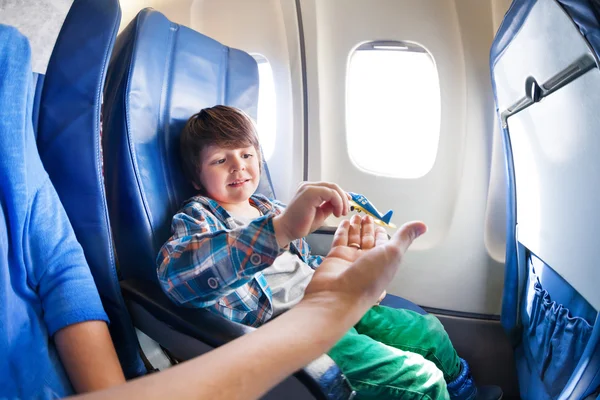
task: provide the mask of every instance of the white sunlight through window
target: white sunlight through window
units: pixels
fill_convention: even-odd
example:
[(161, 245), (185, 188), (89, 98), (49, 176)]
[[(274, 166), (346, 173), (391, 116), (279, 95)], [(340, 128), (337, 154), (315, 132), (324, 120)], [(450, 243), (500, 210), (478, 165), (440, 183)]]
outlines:
[(392, 42), (373, 42), (359, 46), (351, 55), (347, 74), (346, 127), (349, 155), (354, 164), (361, 169), (373, 174), (397, 178), (414, 179), (422, 177), (430, 171), (435, 161), (439, 139), (441, 111), (441, 100), (438, 73), (432, 57), (423, 47), (412, 43)]
[(257, 62), (259, 75), (259, 91), (257, 119), (257, 126), (259, 137), (263, 152), (264, 158), (267, 162), (275, 150), (276, 132), (276, 112), (275, 91), (273, 73), (270, 63), (264, 56), (255, 53), (253, 56)]

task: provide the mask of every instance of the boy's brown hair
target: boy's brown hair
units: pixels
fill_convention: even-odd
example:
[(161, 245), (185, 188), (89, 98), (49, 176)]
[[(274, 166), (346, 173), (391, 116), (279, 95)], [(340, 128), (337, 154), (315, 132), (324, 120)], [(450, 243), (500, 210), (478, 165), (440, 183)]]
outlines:
[(256, 129), (254, 122), (247, 114), (236, 108), (222, 105), (218, 105), (213, 107), (204, 109), (190, 117), (182, 131), (180, 138), (180, 150), (184, 172), (197, 187), (203, 189), (200, 182), (201, 162), (201, 151), (206, 147), (213, 145), (228, 149), (254, 146), (256, 154), (262, 172), (262, 157)]

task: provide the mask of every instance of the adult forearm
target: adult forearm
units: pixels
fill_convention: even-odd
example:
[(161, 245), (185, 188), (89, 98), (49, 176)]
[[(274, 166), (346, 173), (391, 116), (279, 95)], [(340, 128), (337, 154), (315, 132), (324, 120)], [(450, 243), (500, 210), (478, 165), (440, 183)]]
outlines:
[(65, 327), (57, 332), (54, 337), (59, 355), (75, 391), (81, 393), (95, 391), (122, 384), (126, 382), (105, 321), (88, 321)]
[(327, 351), (353, 324), (359, 317), (355, 307), (349, 309), (335, 304), (331, 307), (309, 303), (301, 304), (259, 329), (211, 352), (157, 374), (148, 376), (110, 390), (91, 394), (84, 398), (131, 398), (132, 396), (149, 399), (170, 398), (232, 399), (254, 399), (259, 397), (286, 377)]

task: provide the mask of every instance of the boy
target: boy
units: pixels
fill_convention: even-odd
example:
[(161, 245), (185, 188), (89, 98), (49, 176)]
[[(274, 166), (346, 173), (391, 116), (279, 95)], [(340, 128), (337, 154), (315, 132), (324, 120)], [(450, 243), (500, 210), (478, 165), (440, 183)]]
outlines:
[[(321, 256), (311, 256), (307, 244), (302, 238), (319, 227), (329, 215), (346, 215), (349, 209), (347, 194), (333, 183), (303, 183), (287, 207), (254, 193), (258, 185), (262, 163), (258, 139), (252, 119), (238, 109), (217, 105), (192, 116), (183, 130), (180, 142), (184, 171), (200, 194), (187, 201), (172, 222), (173, 235), (162, 248), (157, 258), (158, 278), (166, 294), (179, 305), (206, 308), (231, 320), (253, 326), (258, 326), (288, 310), (300, 301), (316, 267), (321, 263)], [(423, 316), (411, 311), (375, 306), (327, 353), (338, 364), (361, 399), (431, 399), (446, 398), (467, 399), (483, 398), (498, 399), (502, 396), (499, 388), (488, 388), (478, 394), (465, 361), (459, 358), (439, 321), (431, 315)], [(372, 221), (354, 216), (350, 222), (348, 244), (354, 248), (369, 247), (376, 233), (363, 231), (373, 227)]]

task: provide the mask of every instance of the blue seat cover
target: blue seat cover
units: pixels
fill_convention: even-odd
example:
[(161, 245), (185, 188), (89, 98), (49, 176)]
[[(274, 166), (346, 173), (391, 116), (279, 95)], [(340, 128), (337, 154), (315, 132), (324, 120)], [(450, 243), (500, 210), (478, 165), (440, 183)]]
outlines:
[(74, 0), (62, 27), (49, 62), (45, 77), (39, 76), (37, 80), (36, 98), (39, 103), (33, 116), (37, 123), (37, 145), (43, 163), (61, 199), (79, 241), (82, 245), (105, 309), (110, 319), (110, 331), (125, 374), (129, 378), (144, 374), (146, 370), (139, 355), (137, 339), (120, 291), (109, 223), (103, 177), (100, 118), (104, 80), (121, 17), (118, 0)]
[(255, 60), (245, 52), (227, 47), (195, 31), (171, 22), (156, 10), (144, 9), (130, 24), (117, 39), (109, 70), (105, 92), (105, 168), (111, 220), (120, 267), (123, 279), (137, 278), (157, 282), (155, 260), (160, 248), (170, 235), (171, 218), (186, 200), (194, 194), (194, 189), (184, 176), (179, 159), (179, 135), (188, 118), (203, 108), (219, 104), (236, 106), (256, 118), (258, 93), (258, 69)]

